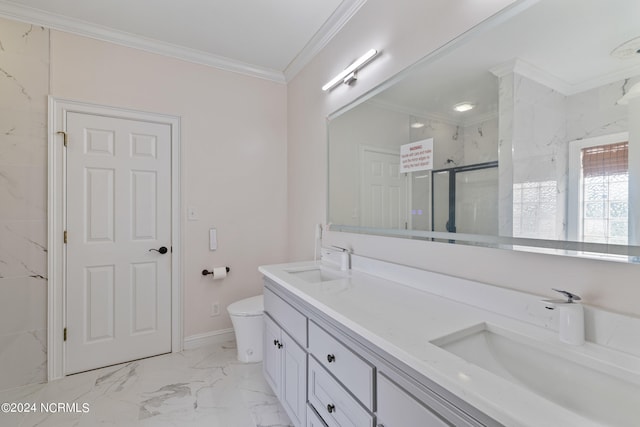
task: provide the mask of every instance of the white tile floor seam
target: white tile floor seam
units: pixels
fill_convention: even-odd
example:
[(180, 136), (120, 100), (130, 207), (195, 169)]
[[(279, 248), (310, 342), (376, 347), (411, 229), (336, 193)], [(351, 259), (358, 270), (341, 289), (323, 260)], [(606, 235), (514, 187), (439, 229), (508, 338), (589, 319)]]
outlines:
[[(32, 412), (10, 413), (0, 412), (0, 426), (36, 427), (142, 426), (157, 427), (174, 426), (241, 427), (288, 427), (292, 425), (284, 410), (263, 377), (261, 363), (245, 364), (237, 361), (234, 341), (176, 353), (163, 355), (74, 375), (45, 384), (32, 385), (0, 392), (0, 402), (24, 406), (28, 404)], [(58, 411), (58, 404), (67, 405)]]

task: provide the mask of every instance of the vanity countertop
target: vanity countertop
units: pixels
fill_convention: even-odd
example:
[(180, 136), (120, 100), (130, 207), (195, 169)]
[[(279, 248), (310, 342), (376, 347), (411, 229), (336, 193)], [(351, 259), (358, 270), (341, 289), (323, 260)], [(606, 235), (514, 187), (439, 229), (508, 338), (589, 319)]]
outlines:
[[(443, 297), (446, 292), (432, 291), (443, 288), (436, 282), (449, 280), (473, 283), (464, 280), (427, 272), (430, 276), (429, 291), (368, 273), (376, 269), (366, 260), (358, 259), (353, 262), (354, 268), (336, 280), (314, 283), (305, 280), (290, 272), (318, 267), (332, 268), (318, 262), (303, 262), (263, 266), (259, 268), (261, 273), (307, 303), (329, 316), (342, 325), (415, 370), (505, 426), (577, 426), (582, 427), (602, 425), (545, 399), (529, 390), (464, 361), (430, 342), (451, 333), (483, 323), (518, 332), (555, 346), (559, 345), (557, 332), (550, 327), (551, 317), (545, 310), (537, 297), (513, 291), (506, 291), (496, 288), (498, 297), (489, 293), (485, 299), (493, 301), (488, 308), (468, 300), (474, 296), (462, 288)], [(592, 343), (581, 346), (570, 346), (567, 351), (604, 357), (636, 374), (640, 371), (639, 358)], [(495, 310), (495, 303), (510, 304), (509, 297), (500, 296), (502, 291), (521, 299), (503, 310)], [(416, 279), (416, 270), (405, 267), (398, 267), (410, 271), (403, 277)], [(461, 303), (455, 296), (456, 291), (466, 295), (467, 301)], [(482, 292), (482, 287), (495, 288), (488, 285), (478, 284), (472, 292)], [(523, 306), (520, 320), (511, 313)]]

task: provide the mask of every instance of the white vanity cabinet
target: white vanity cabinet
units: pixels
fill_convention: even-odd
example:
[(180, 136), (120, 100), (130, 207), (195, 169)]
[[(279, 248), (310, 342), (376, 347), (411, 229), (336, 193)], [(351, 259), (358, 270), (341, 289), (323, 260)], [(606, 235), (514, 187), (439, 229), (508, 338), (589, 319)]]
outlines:
[(445, 421), (383, 375), (377, 374), (377, 419), (379, 427), (394, 427), (417, 426), (442, 427), (451, 426), (451, 424)]
[(265, 282), (265, 346), (263, 367), (266, 379), (274, 390), (296, 426), (317, 427), (439, 427), (445, 426), (466, 427), (497, 426), (501, 425), (416, 372), (344, 326), (315, 306), (301, 299), (267, 278)]
[(373, 416), (330, 374), (319, 364), (314, 357), (309, 357), (308, 392), (308, 396), (309, 402), (329, 427), (373, 427)]
[(314, 410), (310, 405), (307, 409), (307, 422), (306, 427), (326, 427), (326, 425), (322, 419), (320, 418)]
[(369, 410), (373, 412), (373, 389), (374, 367), (312, 321), (309, 321), (309, 351), (324, 368), (342, 383), (347, 390), (352, 394)]
[[(287, 332), (294, 331), (304, 346), (306, 342), (306, 318), (290, 306), (284, 306), (285, 302), (265, 289), (264, 343), (263, 360), (263, 372), (267, 381), (278, 397), (294, 425), (300, 427), (306, 425), (306, 414), (307, 364), (307, 354), (304, 348)], [(276, 323), (270, 316), (275, 316), (281, 323)]]

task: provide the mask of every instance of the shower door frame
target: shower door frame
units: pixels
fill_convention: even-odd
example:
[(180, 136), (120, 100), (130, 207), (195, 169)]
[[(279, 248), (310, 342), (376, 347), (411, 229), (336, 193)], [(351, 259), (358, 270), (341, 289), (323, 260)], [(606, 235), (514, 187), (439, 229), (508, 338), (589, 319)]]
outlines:
[(431, 188), (431, 227), (432, 231), (435, 231), (435, 182), (434, 175), (443, 172), (448, 172), (449, 190), (448, 194), (449, 208), (448, 210), (449, 216), (446, 226), (447, 232), (456, 233), (456, 177), (458, 173), (468, 172), (499, 167), (498, 166), (498, 161), (492, 161), (488, 162), (480, 163), (475, 164), (442, 169), (432, 171)]

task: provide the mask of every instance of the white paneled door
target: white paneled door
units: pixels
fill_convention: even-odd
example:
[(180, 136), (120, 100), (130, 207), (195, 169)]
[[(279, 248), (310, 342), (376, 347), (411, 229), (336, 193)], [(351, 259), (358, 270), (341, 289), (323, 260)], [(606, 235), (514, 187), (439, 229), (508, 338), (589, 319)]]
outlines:
[(400, 153), (393, 153), (378, 149), (364, 147), (361, 152), (361, 192), (360, 225), (366, 227), (372, 227), (392, 229), (404, 229), (408, 227), (407, 175), (400, 173)]
[(69, 112), (67, 116), (67, 169), (66, 322), (67, 332), (65, 373), (69, 374), (164, 353), (171, 350), (171, 125), (90, 114)]

